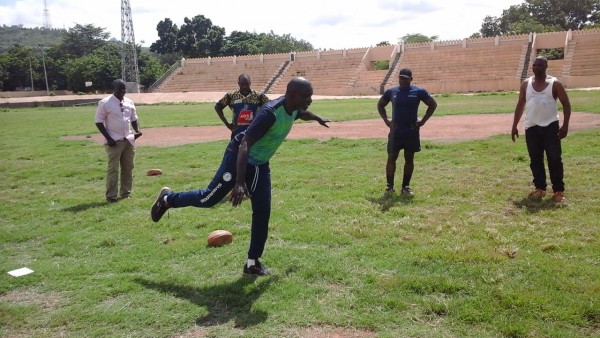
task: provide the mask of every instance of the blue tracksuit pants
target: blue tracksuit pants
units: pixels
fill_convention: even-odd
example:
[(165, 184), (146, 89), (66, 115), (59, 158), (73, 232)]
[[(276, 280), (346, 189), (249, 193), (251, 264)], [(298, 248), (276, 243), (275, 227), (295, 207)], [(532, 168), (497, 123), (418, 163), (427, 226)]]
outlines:
[[(257, 259), (262, 256), (268, 235), (268, 226), (270, 217), (271, 205), (271, 183), (269, 162), (261, 165), (255, 165), (247, 164), (246, 173), (246, 183), (251, 195), (252, 214), (251, 235), (251, 239), (248, 254), (248, 259)], [(196, 190), (170, 193), (167, 197), (167, 202), (171, 208), (177, 208), (192, 206), (202, 208), (209, 208), (220, 202), (232, 190), (235, 185), (236, 177), (236, 171), (237, 151), (231, 150), (229, 146), (223, 157), (221, 164), (212, 180), (206, 188)]]

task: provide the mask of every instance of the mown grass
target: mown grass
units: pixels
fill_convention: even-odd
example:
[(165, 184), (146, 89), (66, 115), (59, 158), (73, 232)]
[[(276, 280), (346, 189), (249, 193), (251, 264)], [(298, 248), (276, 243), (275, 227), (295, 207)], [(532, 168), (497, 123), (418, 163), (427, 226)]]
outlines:
[[(287, 140), (272, 160), (273, 206), (269, 239), (263, 262), (275, 271), (273, 276), (254, 280), (242, 277), (241, 271), (249, 240), (250, 205), (247, 201), (234, 210), (227, 202), (210, 209), (176, 209), (156, 224), (149, 219), (149, 207), (164, 184), (178, 191), (205, 187), (218, 165), (226, 143), (222, 141), (173, 147), (137, 147), (133, 198), (113, 204), (103, 203), (105, 158), (103, 149), (91, 141), (64, 141), (61, 136), (95, 133), (92, 108), (17, 109), (0, 111), (0, 176), (2, 180), (0, 220), (0, 334), (5, 336), (50, 337), (101, 337), (108, 336), (161, 337), (184, 336), (233, 337), (374, 336), (391, 337), (588, 337), (600, 335), (600, 244), (599, 237), (600, 193), (599, 168), (600, 129), (572, 132), (563, 144), (568, 203), (533, 202), (526, 199), (531, 180), (524, 140), (513, 143), (504, 135), (485, 140), (456, 143), (423, 142), (423, 151), (417, 155), (412, 198), (384, 195), (385, 140)], [(141, 106), (140, 117), (144, 127), (220, 124), (210, 104)], [(512, 112), (516, 94), (438, 97), (439, 114)], [(377, 118), (374, 99), (316, 100), (311, 109), (335, 120)], [(600, 113), (598, 92), (570, 92), (575, 110)], [(219, 248), (206, 247), (206, 236), (214, 229), (228, 229), (236, 236), (232, 244)], [(5, 272), (26, 266), (35, 273), (15, 279)], [(144, 177), (147, 168), (163, 168), (163, 176)]]

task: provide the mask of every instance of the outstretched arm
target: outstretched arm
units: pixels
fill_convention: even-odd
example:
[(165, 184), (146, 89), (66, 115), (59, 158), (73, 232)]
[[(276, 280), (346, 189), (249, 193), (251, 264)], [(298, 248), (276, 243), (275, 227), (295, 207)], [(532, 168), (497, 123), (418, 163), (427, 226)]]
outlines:
[(330, 127), (326, 124), (329, 122), (332, 122), (328, 119), (324, 119), (317, 115), (307, 110), (300, 110), (298, 116), (298, 118), (303, 119), (301, 120), (309, 121), (313, 120), (318, 122), (321, 125), (328, 128)]
[(518, 135), (518, 124), (523, 114), (526, 100), (526, 96), (527, 82), (523, 81), (520, 87), (518, 101), (515, 109), (512, 128), (511, 133), (511, 137), (514, 143)]

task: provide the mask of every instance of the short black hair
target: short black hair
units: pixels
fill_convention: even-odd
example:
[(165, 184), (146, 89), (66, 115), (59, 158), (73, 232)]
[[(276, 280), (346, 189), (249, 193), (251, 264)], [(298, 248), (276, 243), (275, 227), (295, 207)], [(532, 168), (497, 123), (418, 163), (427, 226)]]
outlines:
[(240, 74), (238, 78), (238, 82), (242, 80), (244, 78), (248, 80), (248, 82), (251, 82), (250, 77), (248, 74), (244, 73), (242, 74)]

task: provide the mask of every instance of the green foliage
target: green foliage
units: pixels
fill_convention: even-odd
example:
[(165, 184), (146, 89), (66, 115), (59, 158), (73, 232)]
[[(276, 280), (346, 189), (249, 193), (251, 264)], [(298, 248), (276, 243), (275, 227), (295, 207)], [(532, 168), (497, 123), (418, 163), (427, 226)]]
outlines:
[(548, 60), (560, 60), (564, 59), (564, 48), (550, 48), (546, 49), (541, 49), (537, 50), (537, 55), (541, 55), (545, 56)]
[[(414, 198), (384, 194), (385, 139), (286, 140), (272, 161), (273, 203), (270, 231), (263, 262), (275, 271), (272, 277), (253, 279), (240, 276), (250, 237), (251, 208), (248, 200), (236, 209), (225, 202), (210, 209), (174, 208), (158, 224), (149, 221), (149, 206), (162, 186), (167, 185), (178, 191), (202, 187), (209, 182), (223, 154), (225, 141), (170, 147), (137, 146), (133, 198), (113, 204), (103, 203), (106, 158), (102, 146), (93, 142), (66, 140), (61, 137), (97, 133), (93, 124), (93, 107), (6, 109), (0, 113), (0, 178), (4, 183), (0, 195), (0, 239), (2, 272), (27, 266), (36, 272), (18, 279), (5, 274), (0, 280), (0, 336), (81, 337), (127, 336), (144, 337), (200, 336), (215, 337), (593, 337), (600, 317), (597, 216), (600, 212), (600, 187), (596, 176), (600, 135), (598, 129), (571, 132), (563, 145), (569, 203), (563, 206), (526, 200), (530, 179), (524, 140), (512, 143), (505, 134), (484, 140), (453, 143), (423, 142), (423, 150), (415, 157)], [(211, 104), (139, 106), (139, 114), (145, 129), (165, 125), (220, 124)], [(501, 111), (514, 110), (515, 95), (454, 95), (440, 102), (439, 110), (455, 115), (468, 106), (496, 107)], [(310, 109), (329, 117), (329, 113), (376, 117), (375, 100), (316, 100)], [(228, 229), (234, 233), (234, 243), (221, 248), (206, 247), (206, 236), (214, 229)], [(572, 99), (598, 107), (598, 93), (576, 91)], [(147, 168), (162, 167), (164, 175), (149, 178), (143, 174)]]
[(388, 70), (389, 68), (389, 60), (383, 60), (379, 61), (375, 61), (374, 64), (374, 69), (377, 70)]
[[(74, 91), (88, 92), (92, 92), (96, 90), (100, 91), (111, 87), (113, 80), (121, 77), (121, 61), (119, 48), (112, 44), (107, 44), (102, 47), (96, 49), (82, 57), (76, 58), (67, 63), (65, 70), (69, 88)], [(85, 87), (85, 81), (92, 81), (92, 87)]]
[(272, 31), (268, 33), (256, 33), (237, 31), (233, 31), (229, 36), (225, 36), (225, 30), (218, 26), (213, 26), (211, 20), (199, 15), (191, 19), (185, 18), (184, 23), (179, 29), (168, 17), (157, 25), (159, 39), (150, 46), (151, 51), (161, 54), (177, 53), (184, 57), (233, 56), (267, 54), (308, 51), (313, 50), (313, 45), (303, 40), (296, 40), (290, 34), (277, 35)]
[(69, 29), (58, 46), (62, 53), (67, 56), (67, 58), (72, 59), (82, 57), (92, 53), (96, 50), (108, 44), (107, 39), (109, 38), (110, 34), (104, 31), (104, 28), (94, 26), (90, 24), (86, 25), (75, 24), (75, 27)]
[(184, 17), (184, 23), (179, 30), (177, 37), (177, 44), (175, 52), (180, 52), (185, 56), (189, 58), (206, 57), (216, 54), (222, 47), (225, 33), (225, 29), (221, 27), (212, 25), (212, 21), (202, 15), (198, 15), (190, 19)]
[(598, 25), (600, 22), (600, 2), (596, 0), (563, 0), (559, 1), (555, 0), (526, 0), (524, 3), (510, 6), (508, 9), (504, 10), (500, 17), (486, 16), (483, 21), (480, 31), (482, 37), (491, 37), (501, 35), (524, 34), (535, 32), (539, 33), (566, 30), (578, 30)]
[[(111, 88), (113, 79), (121, 77), (121, 66), (120, 45), (113, 41), (106, 41), (109, 35), (103, 28), (99, 28), (92, 25), (81, 25), (77, 24), (67, 32), (61, 33), (61, 39), (57, 44), (30, 47), (20, 46), (14, 46), (4, 53), (0, 53), (0, 89), (7, 91), (22, 90), (30, 87), (33, 78), (33, 88), (39, 90), (46, 87), (44, 71), (45, 62), (49, 90), (65, 89), (77, 92), (103, 91)], [(154, 83), (169, 67), (174, 61), (179, 59), (179, 55), (166, 55), (159, 58), (154, 54), (137, 46), (138, 66), (140, 73), (140, 85), (147, 87)], [(85, 88), (85, 81), (91, 81), (94, 86)], [(29, 34), (37, 30), (22, 30)], [(7, 28), (0, 28), (0, 32), (4, 32)], [(32, 39), (24, 41), (35, 41)]]
[(401, 38), (400, 39), (401, 42), (406, 44), (410, 43), (414, 43), (429, 42), (434, 41), (438, 39), (438, 36), (433, 36), (429, 37), (419, 33), (415, 33), (417, 34), (407, 34)]
[(44, 45), (48, 46), (58, 44), (61, 40), (66, 31), (65, 29), (46, 29), (37, 27), (35, 28), (26, 28), (19, 25), (7, 26), (3, 24), (0, 28), (0, 54), (8, 51), (16, 46), (35, 48), (40, 45)]
[(169, 67), (169, 63), (161, 63), (158, 57), (152, 53), (146, 50), (141, 50), (138, 54), (138, 59), (140, 75), (140, 83), (143, 87), (147, 88), (153, 84), (167, 71)]
[[(40, 68), (41, 60), (38, 63), (37, 57), (34, 62), (33, 56), (34, 50), (28, 47), (16, 46), (7, 52), (0, 54), (0, 76), (2, 80), (4, 90), (14, 90), (18, 88), (24, 88), (31, 87), (31, 79), (32, 75), (31, 71), (35, 68), (36, 70)], [(38, 79), (39, 74), (37, 71), (35, 78)]]

